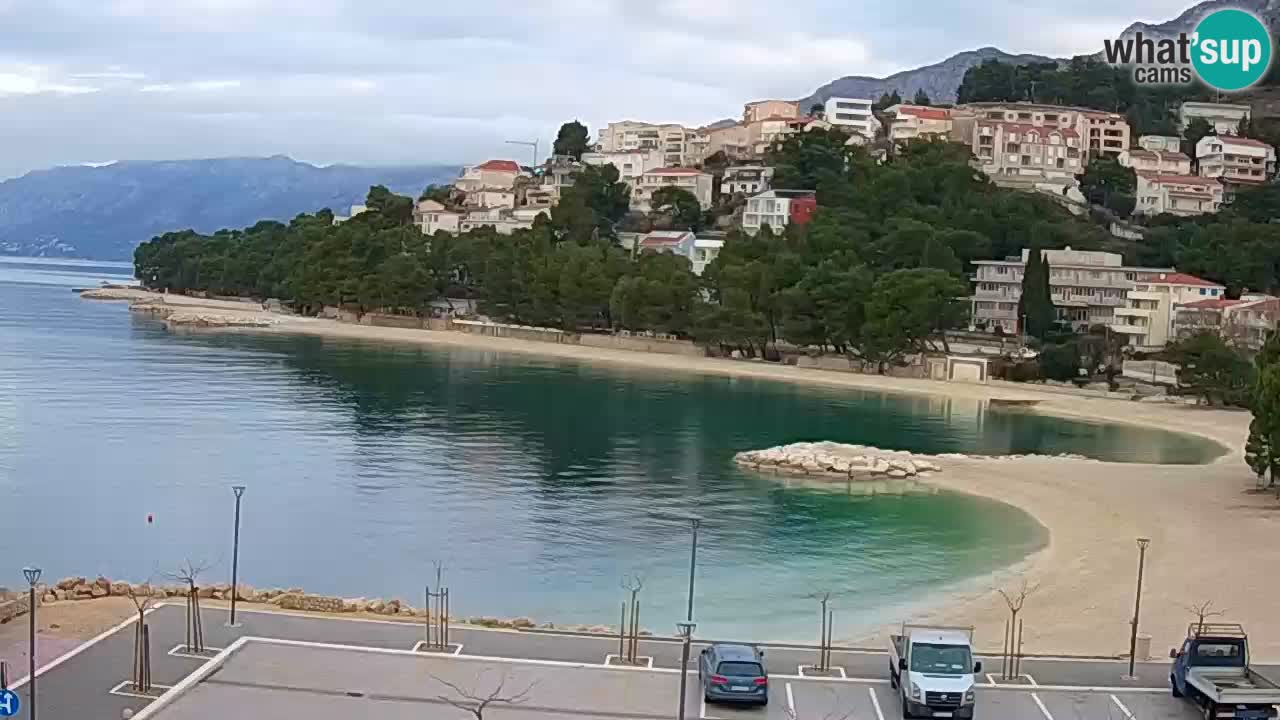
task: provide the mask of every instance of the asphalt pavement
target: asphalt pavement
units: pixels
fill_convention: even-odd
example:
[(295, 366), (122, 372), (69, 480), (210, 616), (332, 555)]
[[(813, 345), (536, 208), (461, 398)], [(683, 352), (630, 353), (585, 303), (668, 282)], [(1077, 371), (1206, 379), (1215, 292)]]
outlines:
[[(979, 717), (1018, 720), (1197, 718), (1189, 704), (1171, 697), (1168, 688), (1168, 661), (1136, 664), (1136, 679), (1127, 679), (1128, 663), (1114, 660), (1027, 658), (1022, 661), (1022, 675), (1014, 681), (1001, 681), (999, 659), (983, 658), (983, 679), (978, 694)], [(804, 646), (765, 645), (765, 662), (771, 676), (772, 700), (768, 708), (750, 709), (716, 706), (704, 708), (696, 689), (690, 690), (690, 718), (790, 718), (828, 719), (901, 717), (896, 693), (888, 687), (888, 654), (864, 650), (834, 649), (831, 677), (811, 677), (818, 651)], [(140, 712), (153, 698), (132, 695), (128, 685), (134, 648), (134, 625), (130, 621), (42, 667), (38, 674), (39, 717), (43, 720), (81, 720), (85, 718), (120, 718), (125, 708)], [(363, 648), (405, 651), (420, 648), (425, 633), (423, 624), (246, 610), (237, 612), (238, 628), (227, 627), (228, 612), (220, 607), (202, 610), (205, 644), (211, 655), (245, 636)], [(451, 629), (450, 641), (460, 660), (533, 665), (573, 672), (602, 672), (619, 652), (618, 637), (458, 627)], [(208, 661), (180, 653), (186, 635), (186, 612), (182, 604), (162, 604), (147, 616), (151, 639), (152, 681), (157, 693), (177, 684)], [(642, 638), (637, 645), (643, 668), (628, 671), (661, 676), (660, 683), (678, 680), (682, 643), (668, 638)], [(14, 686), (24, 704), (18, 718), (30, 720), (26, 678), (18, 678)], [(1280, 678), (1280, 667), (1260, 666), (1258, 670)], [(693, 642), (690, 657), (695, 659), (704, 642)]]

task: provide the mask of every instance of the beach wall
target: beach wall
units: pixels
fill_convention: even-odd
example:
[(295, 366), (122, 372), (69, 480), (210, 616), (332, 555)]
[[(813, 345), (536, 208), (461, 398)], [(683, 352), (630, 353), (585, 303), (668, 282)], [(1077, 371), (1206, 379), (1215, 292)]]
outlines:
[(591, 347), (643, 352), (701, 357), (706, 355), (705, 350), (691, 341), (683, 340), (674, 340), (636, 335), (627, 336), (584, 334), (576, 336), (580, 345)]
[[(13, 619), (29, 612), (30, 606), (30, 598), (29, 593), (24, 591), (18, 597), (4, 602), (0, 602), (0, 624), (6, 623)], [(36, 606), (40, 607), (44, 592), (43, 588), (38, 588), (36, 595)]]

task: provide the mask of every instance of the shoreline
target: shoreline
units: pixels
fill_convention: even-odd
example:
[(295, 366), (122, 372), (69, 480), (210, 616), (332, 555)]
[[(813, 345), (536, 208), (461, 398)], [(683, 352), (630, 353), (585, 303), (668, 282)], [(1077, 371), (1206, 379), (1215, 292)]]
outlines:
[[(945, 470), (928, 479), (936, 487), (991, 499), (1019, 508), (1048, 530), (1048, 545), (1016, 564), (924, 597), (925, 608), (911, 620), (976, 625), (980, 647), (998, 646), (1008, 610), (994, 588), (1016, 586), (1023, 577), (1041, 587), (1026, 604), (1026, 652), (1120, 655), (1127, 651), (1137, 560), (1136, 537), (1151, 537), (1140, 632), (1153, 635), (1153, 656), (1180, 640), (1191, 617), (1184, 607), (1207, 599), (1228, 610), (1226, 618), (1258, 629), (1270, 624), (1269, 598), (1280, 591), (1280, 582), (1262, 570), (1280, 559), (1280, 549), (1270, 542), (1280, 527), (1280, 506), (1272, 496), (1249, 493), (1254, 477), (1239, 460), (1250, 416), (1242, 412), (1069, 395), (998, 383), (984, 386), (876, 376), (721, 359), (647, 353), (471, 335), (467, 333), (369, 326), (269, 313), (249, 303), (166, 296), (166, 303), (263, 318), (264, 327), (197, 328), (193, 331), (304, 335), (343, 340), (457, 348), (621, 365), (644, 370), (760, 379), (869, 392), (900, 393), (982, 402), (994, 399), (1036, 402), (1026, 411), (1083, 421), (1152, 427), (1206, 438), (1220, 446), (1223, 454), (1203, 465), (1154, 465), (1039, 456), (946, 460)], [(1253, 646), (1257, 657), (1280, 656), (1280, 638), (1255, 635)], [(119, 299), (156, 299), (158, 294), (123, 290)]]

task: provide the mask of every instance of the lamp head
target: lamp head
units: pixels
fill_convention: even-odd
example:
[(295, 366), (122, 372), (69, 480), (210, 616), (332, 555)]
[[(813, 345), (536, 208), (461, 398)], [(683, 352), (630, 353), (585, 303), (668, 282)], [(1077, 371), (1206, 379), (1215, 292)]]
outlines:
[(239, 485), (236, 486), (232, 486), (233, 491), (236, 498), (240, 498), (244, 492), (247, 486)]
[(1149, 538), (1141, 537), (1137, 539), (1137, 543), (1139, 547), (1145, 549), (1149, 544), (1151, 542)]
[(36, 567), (24, 567), (22, 571), (29, 585), (33, 587), (38, 583), (42, 572), (40, 568)]
[(677, 622), (677, 626), (680, 637), (690, 637), (696, 627), (696, 623), (684, 621), (685, 622)]

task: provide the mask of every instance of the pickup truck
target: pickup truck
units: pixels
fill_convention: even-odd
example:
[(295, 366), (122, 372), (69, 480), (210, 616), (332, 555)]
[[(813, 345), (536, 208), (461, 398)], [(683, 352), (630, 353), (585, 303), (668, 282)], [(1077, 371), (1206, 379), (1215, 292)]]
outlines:
[(899, 689), (903, 718), (973, 718), (975, 705), (974, 674), (981, 672), (981, 663), (973, 661), (972, 645), (973, 627), (915, 626), (903, 624), (902, 634), (890, 635), (890, 682), (892, 688)]
[(1180, 648), (1171, 649), (1170, 654), (1174, 661), (1170, 676), (1173, 697), (1184, 697), (1198, 705), (1207, 719), (1229, 718), (1235, 720), (1268, 720), (1277, 717), (1276, 705), (1280, 703), (1280, 686), (1249, 668), (1248, 637), (1241, 625), (1222, 623), (1194, 623), (1188, 627), (1187, 637)]

